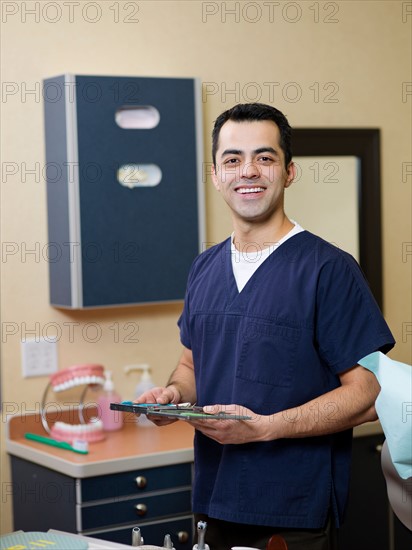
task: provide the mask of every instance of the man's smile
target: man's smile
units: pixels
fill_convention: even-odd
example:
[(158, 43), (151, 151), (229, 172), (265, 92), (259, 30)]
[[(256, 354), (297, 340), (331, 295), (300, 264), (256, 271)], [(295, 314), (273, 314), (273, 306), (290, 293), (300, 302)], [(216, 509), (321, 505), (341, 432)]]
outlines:
[(260, 186), (249, 186), (245, 187), (239, 187), (235, 188), (235, 191), (240, 194), (254, 194), (259, 193), (265, 191), (265, 188)]

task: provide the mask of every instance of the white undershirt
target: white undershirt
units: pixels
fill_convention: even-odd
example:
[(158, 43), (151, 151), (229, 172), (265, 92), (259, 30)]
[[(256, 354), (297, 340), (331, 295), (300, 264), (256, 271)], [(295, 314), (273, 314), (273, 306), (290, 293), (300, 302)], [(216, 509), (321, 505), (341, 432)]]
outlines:
[(231, 240), (231, 255), (232, 267), (237, 286), (239, 293), (244, 287), (257, 269), (278, 247), (290, 238), (304, 230), (299, 224), (292, 220), (294, 226), (284, 237), (277, 242), (270, 243), (266, 243), (268, 246), (262, 249), (257, 243), (250, 243), (244, 247), (241, 251), (237, 250), (233, 243), (234, 233), (232, 233)]

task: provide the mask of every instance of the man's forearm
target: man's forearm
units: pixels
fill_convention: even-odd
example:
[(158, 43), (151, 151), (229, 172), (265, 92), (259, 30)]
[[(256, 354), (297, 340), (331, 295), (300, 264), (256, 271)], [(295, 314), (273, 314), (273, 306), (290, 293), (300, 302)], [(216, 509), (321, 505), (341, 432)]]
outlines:
[(369, 421), (377, 420), (374, 404), (380, 388), (373, 374), (362, 372), (363, 383), (345, 384), (302, 405), (295, 408), (285, 410), (268, 417), (268, 433), (265, 438), (295, 438), (311, 436), (318, 436), (345, 430)]
[(185, 402), (196, 403), (196, 392), (194, 371), (193, 366), (182, 357), (178, 365), (171, 375), (167, 384), (166, 388), (172, 387), (176, 389), (179, 394), (178, 402)]
[(373, 404), (367, 407), (357, 407), (349, 400), (353, 400), (353, 392), (341, 387), (301, 406), (279, 412), (269, 418), (269, 427), (271, 423), (277, 438), (294, 438), (325, 435), (345, 430), (377, 418)]

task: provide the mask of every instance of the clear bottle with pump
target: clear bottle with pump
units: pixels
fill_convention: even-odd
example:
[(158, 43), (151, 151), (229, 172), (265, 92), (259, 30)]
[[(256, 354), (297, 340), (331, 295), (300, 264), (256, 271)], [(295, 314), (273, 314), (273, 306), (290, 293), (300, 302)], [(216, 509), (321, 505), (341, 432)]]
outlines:
[[(155, 387), (150, 375), (150, 366), (147, 364), (138, 364), (134, 365), (129, 365), (124, 367), (124, 371), (128, 374), (135, 371), (141, 372), (141, 377), (140, 382), (136, 385), (133, 399), (137, 399), (145, 392), (150, 389)], [(142, 414), (136, 418), (136, 423), (137, 421), (139, 427), (156, 427), (145, 415)]]
[(103, 425), (103, 429), (106, 431), (115, 431), (121, 429), (123, 426), (123, 413), (119, 411), (110, 410), (110, 403), (115, 402), (121, 402), (121, 398), (114, 388), (111, 371), (105, 371), (105, 382), (103, 386), (103, 391), (98, 398), (98, 404)]

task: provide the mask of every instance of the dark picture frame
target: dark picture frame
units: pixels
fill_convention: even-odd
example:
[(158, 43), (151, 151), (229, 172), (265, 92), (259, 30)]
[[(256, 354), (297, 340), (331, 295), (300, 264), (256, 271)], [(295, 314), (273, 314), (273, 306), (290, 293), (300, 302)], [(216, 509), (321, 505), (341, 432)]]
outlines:
[(359, 262), (375, 298), (382, 310), (382, 276), (381, 195), (380, 155), (380, 130), (371, 128), (361, 129), (320, 128), (316, 129), (308, 128), (298, 128), (293, 130), (293, 155), (297, 157), (302, 156), (353, 156), (358, 158), (360, 162), (360, 169), (358, 187), (358, 211), (359, 243)]

